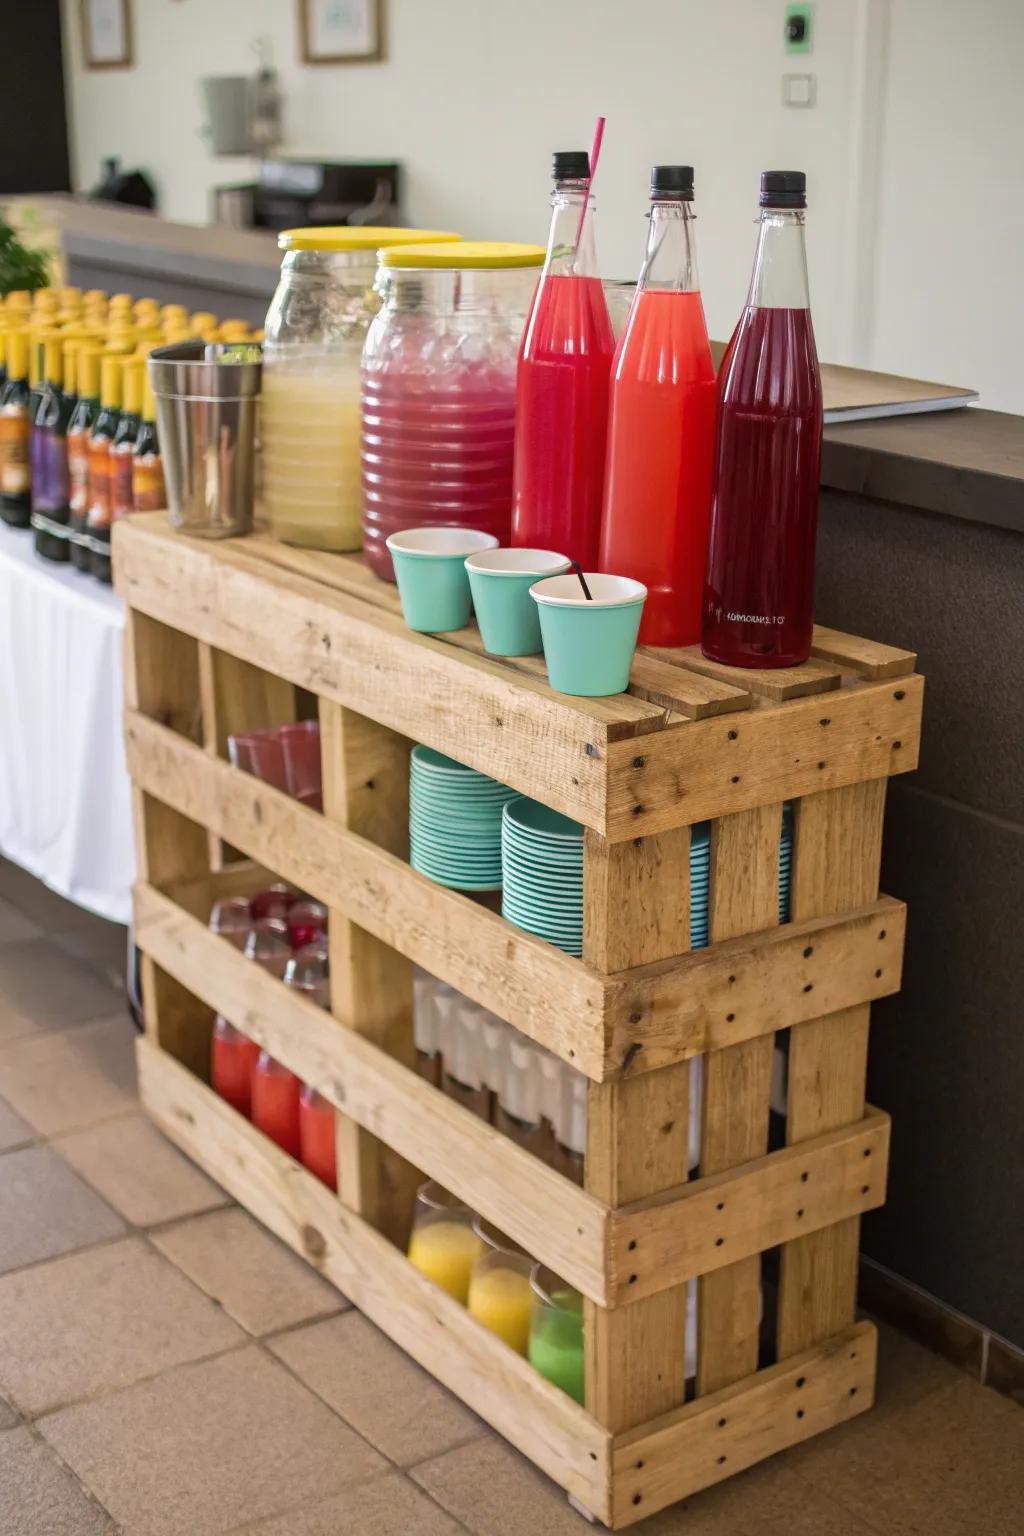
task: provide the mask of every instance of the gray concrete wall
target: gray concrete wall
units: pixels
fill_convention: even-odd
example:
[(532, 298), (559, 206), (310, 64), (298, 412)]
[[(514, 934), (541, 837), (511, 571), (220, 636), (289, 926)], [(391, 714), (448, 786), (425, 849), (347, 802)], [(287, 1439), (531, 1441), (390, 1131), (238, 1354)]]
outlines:
[(874, 1006), (868, 1097), (894, 1115), (889, 1203), (864, 1221), (864, 1252), (1018, 1345), (1024, 1346), (1024, 756), (1020, 748), (1024, 660), (1024, 535), (823, 488), (819, 537), (817, 617), (826, 624), (917, 650), (927, 681), (920, 769), (890, 782), (882, 888), (909, 903), (904, 986), (899, 996)]

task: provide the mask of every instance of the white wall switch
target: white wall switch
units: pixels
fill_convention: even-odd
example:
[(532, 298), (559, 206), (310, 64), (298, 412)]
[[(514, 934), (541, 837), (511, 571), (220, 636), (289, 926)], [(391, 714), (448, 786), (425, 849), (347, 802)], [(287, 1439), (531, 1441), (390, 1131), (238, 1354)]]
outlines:
[(816, 103), (816, 75), (801, 73), (788, 73), (782, 75), (782, 96), (783, 104), (792, 107), (813, 107)]

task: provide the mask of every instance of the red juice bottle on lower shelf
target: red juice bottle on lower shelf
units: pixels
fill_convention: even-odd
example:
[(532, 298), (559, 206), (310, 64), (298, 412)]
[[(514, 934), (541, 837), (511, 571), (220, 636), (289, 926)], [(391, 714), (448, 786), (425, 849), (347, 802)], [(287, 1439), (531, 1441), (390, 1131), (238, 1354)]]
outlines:
[(702, 650), (712, 660), (743, 667), (768, 668), (798, 665), (808, 659), (812, 639), (815, 549), (822, 428), (821, 382), (809, 305), (804, 233), (805, 177), (801, 172), (767, 172), (762, 175), (760, 231), (749, 297), (719, 373), (714, 491), (702, 629)]
[(336, 1144), (336, 1123), (334, 1106), (308, 1084), (301, 1091), (299, 1108), (301, 1160), (304, 1166), (332, 1190), (337, 1189)]
[(252, 1123), (293, 1158), (299, 1159), (301, 1151), (299, 1102), (302, 1085), (298, 1077), (271, 1057), (264, 1049), (260, 1053), (252, 1078)]
[(693, 209), (693, 169), (686, 166), (655, 166), (652, 171), (647, 248), (634, 301), (613, 362), (600, 570), (641, 580), (648, 588), (638, 641), (655, 646), (685, 646), (699, 641), (710, 513), (715, 430), (716, 383), (697, 273)]
[(593, 228), (594, 200), (586, 198), (590, 175), (589, 155), (579, 151), (555, 154), (551, 225), (546, 260), (524, 332), (517, 366), (512, 539), (513, 546), (551, 550), (579, 561), (586, 571), (597, 568), (604, 473), (613, 332), (596, 259)]
[(215, 1092), (247, 1119), (251, 1114), (251, 1087), (253, 1074), (260, 1052), (260, 1047), (219, 1015), (215, 1022), (211, 1046), (211, 1082)]

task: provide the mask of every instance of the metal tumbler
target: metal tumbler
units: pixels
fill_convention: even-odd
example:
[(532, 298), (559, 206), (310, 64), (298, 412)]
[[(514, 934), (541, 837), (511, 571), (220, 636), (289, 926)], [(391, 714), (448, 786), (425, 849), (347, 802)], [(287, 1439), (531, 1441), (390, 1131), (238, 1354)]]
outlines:
[(208, 345), (197, 339), (153, 349), (148, 361), (157, 408), (158, 428), (172, 524), (182, 532), (198, 537), (219, 538), (248, 534), (252, 529), (258, 409), (262, 363), (231, 361), (229, 345)]

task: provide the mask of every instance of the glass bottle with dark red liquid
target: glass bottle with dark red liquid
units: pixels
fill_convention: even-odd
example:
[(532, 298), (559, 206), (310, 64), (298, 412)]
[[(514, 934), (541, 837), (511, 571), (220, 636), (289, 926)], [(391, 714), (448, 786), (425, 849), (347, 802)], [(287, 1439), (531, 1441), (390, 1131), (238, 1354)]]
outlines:
[(769, 668), (798, 665), (809, 657), (812, 636), (815, 547), (822, 426), (821, 383), (809, 305), (804, 232), (806, 198), (803, 172), (765, 172), (761, 181), (761, 219), (749, 298), (719, 372), (714, 493), (702, 631), (702, 650), (711, 659), (736, 666)]
[(520, 347), (517, 371), (512, 534), (513, 546), (551, 550), (579, 561), (586, 570), (597, 570), (614, 334), (597, 266), (593, 229), (594, 201), (586, 197), (590, 174), (589, 155), (581, 150), (554, 155), (554, 190), (547, 256)]

